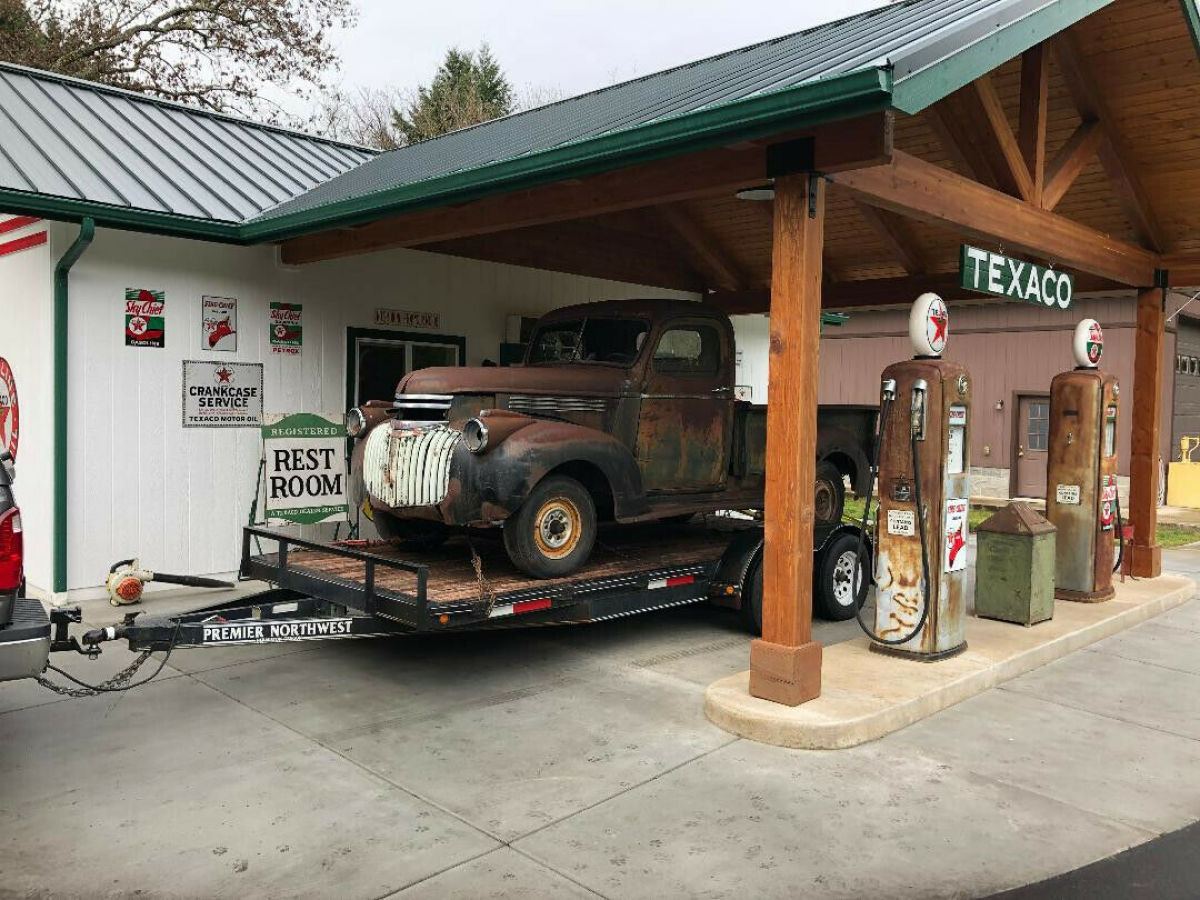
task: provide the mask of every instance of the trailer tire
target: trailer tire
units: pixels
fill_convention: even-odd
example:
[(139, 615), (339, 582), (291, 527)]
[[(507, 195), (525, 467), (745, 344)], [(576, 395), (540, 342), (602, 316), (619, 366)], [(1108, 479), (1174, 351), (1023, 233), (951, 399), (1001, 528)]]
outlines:
[(858, 535), (847, 532), (835, 536), (819, 555), (815, 565), (814, 596), (817, 600), (817, 606), (823, 618), (833, 621), (843, 621), (853, 618), (864, 603), (870, 582), (870, 570), (871, 562), (869, 550), (859, 568), (857, 590), (852, 597), (850, 586), (858, 544)]
[(448, 528), (437, 523), (418, 520), (404, 519), (379, 510), (372, 510), (372, 520), (380, 536), (384, 540), (401, 542), (415, 549), (435, 549), (447, 540), (450, 533)]
[(816, 467), (816, 480), (814, 492), (814, 515), (816, 524), (836, 524), (842, 520), (844, 510), (845, 488), (842, 476), (836, 465), (828, 461), (820, 461)]
[(535, 578), (549, 578), (569, 575), (578, 569), (589, 557), (596, 537), (597, 521), (594, 501), (585, 487), (573, 478), (553, 474), (539, 483), (514, 514), (506, 520), (503, 530), (504, 544), (510, 560), (518, 569)]
[(763, 570), (762, 566), (763, 556), (761, 547), (754, 557), (747, 571), (742, 592), (742, 600), (740, 610), (746, 628), (754, 635), (760, 636), (762, 631), (763, 586)]

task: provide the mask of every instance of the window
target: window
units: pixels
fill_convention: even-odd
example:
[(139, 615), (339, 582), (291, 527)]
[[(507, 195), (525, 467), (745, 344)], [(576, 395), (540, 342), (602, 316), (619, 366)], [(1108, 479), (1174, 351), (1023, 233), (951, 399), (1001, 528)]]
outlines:
[(721, 339), (716, 328), (708, 325), (686, 325), (669, 329), (661, 337), (654, 353), (653, 364), (655, 373), (677, 375), (715, 375), (720, 367)]
[(458, 366), (460, 359), (460, 345), (454, 344), (407, 340), (389, 337), (387, 331), (357, 332), (350, 329), (353, 353), (352, 362), (354, 366), (354, 396), (350, 399), (354, 405), (373, 399), (390, 400), (394, 397), (397, 384), (402, 377), (409, 372), (434, 366)]
[(1028, 451), (1047, 451), (1048, 445), (1049, 401), (1031, 401), (1028, 406), (1026, 434)]
[(608, 365), (629, 366), (636, 361), (649, 329), (647, 321), (635, 319), (589, 318), (581, 320), (569, 320), (544, 324), (534, 335), (529, 356), (529, 364), (595, 363)]

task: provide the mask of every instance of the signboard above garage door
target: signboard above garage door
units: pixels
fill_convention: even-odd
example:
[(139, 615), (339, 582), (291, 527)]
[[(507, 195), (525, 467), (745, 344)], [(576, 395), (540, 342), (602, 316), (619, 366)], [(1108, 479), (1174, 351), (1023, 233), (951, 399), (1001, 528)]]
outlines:
[(1064, 310), (1071, 307), (1074, 284), (1071, 274), (1039, 266), (1033, 263), (963, 244), (960, 248), (960, 286), (968, 290)]

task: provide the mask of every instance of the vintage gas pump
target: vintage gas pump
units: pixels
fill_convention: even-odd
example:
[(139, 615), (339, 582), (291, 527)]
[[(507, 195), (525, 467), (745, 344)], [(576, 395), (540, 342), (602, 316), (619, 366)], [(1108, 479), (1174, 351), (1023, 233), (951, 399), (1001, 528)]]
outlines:
[(970, 380), (966, 367), (939, 358), (947, 341), (948, 314), (943, 300), (930, 292), (917, 299), (910, 313), (909, 334), (916, 354), (913, 359), (890, 365), (882, 374), (880, 419), (876, 450), (879, 505), (877, 519), (874, 576), (877, 596), (873, 628), (858, 620), (873, 641), (872, 649), (930, 661), (965, 650), (965, 617), (968, 538)]
[(1056, 526), (1056, 598), (1098, 603), (1114, 595), (1112, 581), (1115, 528), (1119, 527), (1120, 514), (1116, 478), (1116, 450), (1119, 386), (1117, 378), (1098, 369), (1103, 347), (1103, 332), (1097, 321), (1085, 318), (1075, 329), (1073, 343), (1076, 369), (1056, 375), (1052, 381), (1048, 442), (1046, 518)]

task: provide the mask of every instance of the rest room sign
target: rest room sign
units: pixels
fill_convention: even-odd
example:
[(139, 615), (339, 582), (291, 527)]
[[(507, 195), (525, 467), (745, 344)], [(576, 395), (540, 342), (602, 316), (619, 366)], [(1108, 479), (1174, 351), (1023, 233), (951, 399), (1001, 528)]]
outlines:
[(308, 413), (297, 413), (284, 416), (262, 428), (264, 452), (264, 511), (269, 524), (312, 524), (321, 522), (344, 521), (348, 518), (345, 459), (346, 437), (344, 425), (335, 418)]

